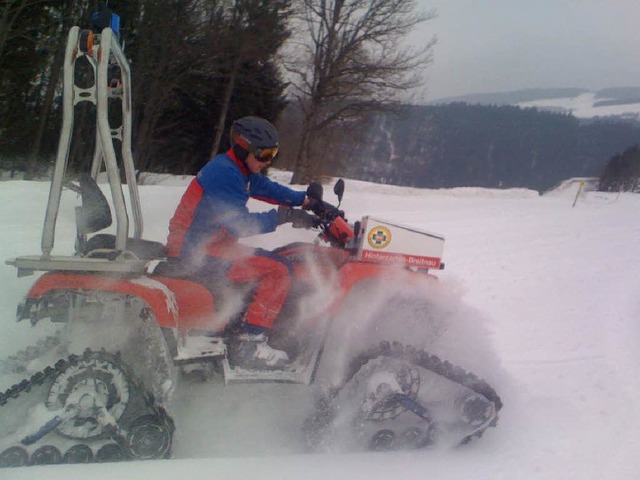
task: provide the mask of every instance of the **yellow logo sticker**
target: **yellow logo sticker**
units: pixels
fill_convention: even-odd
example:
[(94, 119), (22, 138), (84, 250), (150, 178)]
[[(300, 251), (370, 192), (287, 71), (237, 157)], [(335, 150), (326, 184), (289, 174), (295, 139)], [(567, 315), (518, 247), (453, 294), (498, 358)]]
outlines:
[(383, 226), (375, 226), (369, 231), (367, 236), (368, 242), (371, 247), (375, 249), (382, 249), (386, 247), (390, 244), (391, 240), (391, 233), (389, 229)]

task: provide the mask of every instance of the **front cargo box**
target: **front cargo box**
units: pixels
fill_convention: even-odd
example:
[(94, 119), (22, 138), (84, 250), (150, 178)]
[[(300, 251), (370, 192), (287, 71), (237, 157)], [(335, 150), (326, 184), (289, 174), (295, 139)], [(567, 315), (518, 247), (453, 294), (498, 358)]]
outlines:
[(357, 258), (362, 261), (399, 265), (409, 267), (439, 269), (441, 264), (444, 244), (444, 238), (440, 235), (386, 221), (368, 216), (364, 216), (362, 220), (360, 233), (357, 247)]

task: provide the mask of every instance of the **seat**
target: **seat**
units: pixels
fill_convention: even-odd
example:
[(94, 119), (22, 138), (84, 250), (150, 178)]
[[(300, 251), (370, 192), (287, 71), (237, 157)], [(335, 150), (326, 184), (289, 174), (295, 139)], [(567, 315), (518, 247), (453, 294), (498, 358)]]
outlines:
[(197, 269), (193, 269), (174, 258), (170, 258), (164, 261), (160, 261), (155, 267), (153, 271), (153, 275), (189, 280), (204, 285), (216, 296), (227, 293), (230, 290), (237, 290), (240, 285), (233, 284), (227, 277), (228, 264), (223, 261), (218, 262), (214, 259), (210, 259), (205, 266), (201, 266)]
[[(95, 181), (89, 174), (84, 173), (79, 176), (80, 192), (83, 206), (76, 208), (77, 243), (76, 248), (77, 253), (84, 257), (115, 259), (119, 253), (115, 250), (116, 240), (115, 235), (103, 233), (95, 235), (87, 240), (87, 235), (98, 232), (109, 227), (112, 223), (111, 211), (107, 200)], [(132, 238), (128, 238), (126, 244), (126, 250), (131, 252), (142, 260), (151, 260), (164, 258), (166, 254), (165, 246), (159, 242)]]
[[(109, 258), (109, 255), (116, 255), (115, 246), (116, 240), (115, 235), (109, 234), (97, 234), (86, 241), (80, 253), (84, 256), (90, 256), (96, 258)], [(135, 256), (142, 260), (148, 260), (161, 259), (166, 257), (166, 252), (165, 245), (159, 242), (141, 239), (127, 238), (126, 250), (135, 254)]]

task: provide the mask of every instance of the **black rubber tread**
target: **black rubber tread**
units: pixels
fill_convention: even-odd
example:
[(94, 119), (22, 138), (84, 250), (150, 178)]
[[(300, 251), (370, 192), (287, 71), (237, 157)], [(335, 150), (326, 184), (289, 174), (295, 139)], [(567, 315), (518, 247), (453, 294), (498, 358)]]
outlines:
[(376, 358), (385, 357), (395, 358), (420, 367), (446, 379), (465, 387), (484, 397), (495, 406), (496, 417), (487, 427), (463, 439), (460, 444), (466, 444), (474, 437), (481, 437), (486, 428), (497, 426), (498, 414), (503, 405), (502, 401), (496, 391), (490, 386), (488, 382), (465, 370), (464, 369), (427, 352), (410, 346), (405, 346), (397, 342), (381, 342), (379, 345), (354, 358), (350, 364), (342, 384), (330, 392), (330, 397), (334, 398), (356, 375), (365, 365)]
[(410, 363), (430, 371), (453, 382), (466, 387), (483, 396), (494, 404), (498, 412), (504, 405), (495, 390), (484, 380), (458, 366), (442, 359), (423, 350), (418, 350), (410, 346), (405, 346), (397, 342), (381, 342), (378, 346), (360, 355), (352, 360), (343, 383), (337, 390), (342, 389), (364, 365), (378, 357), (393, 357)]
[[(157, 405), (154, 395), (144, 388), (141, 382), (137, 381), (122, 362), (119, 353), (113, 354), (109, 353), (104, 350), (96, 351), (87, 348), (81, 356), (73, 354), (65, 359), (60, 359), (52, 366), (48, 366), (42, 370), (33, 374), (30, 378), (24, 379), (0, 394), (0, 407), (4, 406), (10, 401), (15, 401), (22, 395), (31, 391), (34, 386), (39, 386), (54, 379), (68, 368), (77, 365), (80, 361), (98, 358), (112, 362), (124, 372), (132, 390), (135, 390), (150, 411), (167, 425), (172, 435), (175, 430), (175, 425), (172, 419), (161, 405)], [(114, 432), (111, 437), (120, 445), (126, 444), (126, 439), (121, 434)], [(123, 449), (123, 459), (130, 459), (130, 453)], [(167, 458), (170, 454), (164, 454), (162, 458)]]

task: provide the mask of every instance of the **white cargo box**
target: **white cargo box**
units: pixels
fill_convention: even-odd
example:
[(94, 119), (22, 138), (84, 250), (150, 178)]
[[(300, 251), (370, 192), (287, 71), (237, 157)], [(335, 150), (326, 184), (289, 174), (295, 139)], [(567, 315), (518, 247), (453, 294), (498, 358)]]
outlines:
[(364, 216), (362, 220), (360, 233), (358, 241), (357, 258), (362, 261), (421, 268), (436, 269), (440, 268), (444, 244), (444, 239), (441, 235), (432, 233), (368, 216)]

